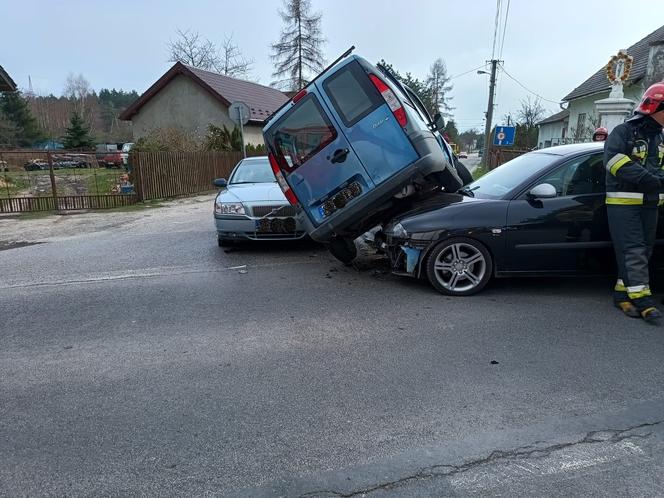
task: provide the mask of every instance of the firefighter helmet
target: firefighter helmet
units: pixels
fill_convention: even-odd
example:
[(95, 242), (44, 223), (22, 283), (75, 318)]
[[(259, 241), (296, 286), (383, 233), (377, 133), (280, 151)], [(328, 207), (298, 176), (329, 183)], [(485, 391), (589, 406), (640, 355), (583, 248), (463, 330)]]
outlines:
[(605, 141), (608, 136), (608, 129), (604, 127), (598, 127), (595, 131), (592, 136), (592, 141)]
[(650, 115), (660, 111), (664, 110), (664, 82), (660, 82), (652, 85), (647, 89), (643, 95), (642, 99), (635, 111), (636, 112), (643, 115)]

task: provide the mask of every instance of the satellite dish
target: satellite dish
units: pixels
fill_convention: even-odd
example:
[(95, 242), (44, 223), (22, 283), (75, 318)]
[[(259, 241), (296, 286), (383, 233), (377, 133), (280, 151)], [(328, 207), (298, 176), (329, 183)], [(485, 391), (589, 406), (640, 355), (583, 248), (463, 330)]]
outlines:
[(249, 120), (250, 114), (250, 110), (249, 106), (245, 103), (240, 101), (234, 101), (229, 107), (229, 116), (233, 122), (238, 125), (242, 125), (246, 124)]

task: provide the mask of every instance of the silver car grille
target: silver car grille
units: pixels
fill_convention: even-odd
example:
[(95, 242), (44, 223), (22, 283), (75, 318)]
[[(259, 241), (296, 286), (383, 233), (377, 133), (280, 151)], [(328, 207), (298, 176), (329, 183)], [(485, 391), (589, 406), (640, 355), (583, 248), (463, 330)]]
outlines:
[(278, 217), (291, 217), (297, 215), (297, 210), (296, 206), (288, 205), (279, 206), (271, 205), (259, 205), (251, 207), (252, 213), (254, 217), (263, 217), (268, 215)]

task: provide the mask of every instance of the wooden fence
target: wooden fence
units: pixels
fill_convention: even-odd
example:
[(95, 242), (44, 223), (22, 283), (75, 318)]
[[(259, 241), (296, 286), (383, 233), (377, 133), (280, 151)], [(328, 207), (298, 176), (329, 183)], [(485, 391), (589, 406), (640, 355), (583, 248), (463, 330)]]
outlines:
[(492, 147), (489, 154), (488, 161), (489, 169), (493, 169), (515, 158), (530, 151), (527, 150), (517, 150), (504, 148), (500, 148)]
[(212, 191), (216, 189), (211, 182), (217, 178), (228, 178), (233, 168), (243, 157), (241, 152), (203, 151), (199, 152), (138, 152), (130, 154), (129, 162), (132, 167), (132, 180), (139, 200), (143, 201), (148, 200), (190, 195)]
[(131, 205), (137, 203), (137, 196), (134, 194), (111, 194), (107, 195), (88, 195), (66, 196), (57, 196), (57, 209), (54, 198), (50, 196), (36, 197), (22, 197), (0, 198), (0, 213), (13, 213), (43, 211), (53, 211), (57, 210), (61, 211), (95, 209), (106, 209)]

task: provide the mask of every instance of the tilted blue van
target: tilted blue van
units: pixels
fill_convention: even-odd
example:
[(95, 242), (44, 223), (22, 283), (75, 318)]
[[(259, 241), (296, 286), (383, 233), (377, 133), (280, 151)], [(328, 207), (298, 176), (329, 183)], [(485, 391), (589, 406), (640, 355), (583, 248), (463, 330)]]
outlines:
[(288, 201), (302, 207), (303, 223), (313, 240), (329, 243), (332, 253), (340, 259), (352, 259), (355, 253), (344, 256), (353, 239), (384, 220), (386, 213), (393, 213), (401, 198), (413, 192), (442, 187), (453, 192), (463, 185), (456, 171), (452, 152), (432, 126), (430, 118), (417, 98), (385, 69), (380, 69), (357, 55), (344, 56), (318, 76), (266, 121), (263, 133), (271, 167)]

